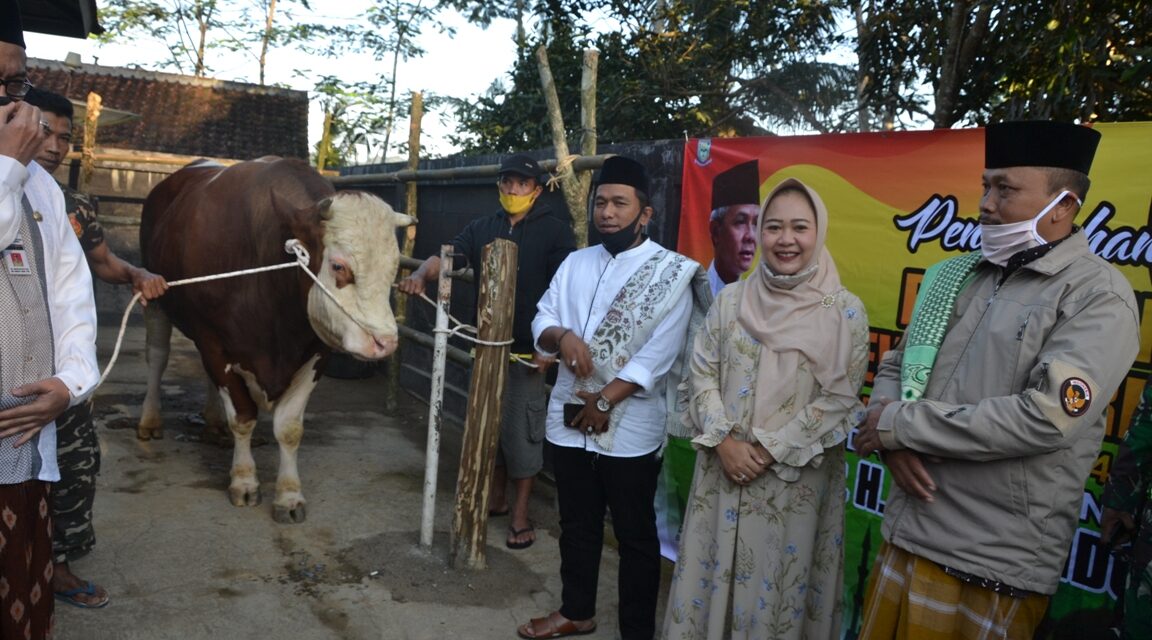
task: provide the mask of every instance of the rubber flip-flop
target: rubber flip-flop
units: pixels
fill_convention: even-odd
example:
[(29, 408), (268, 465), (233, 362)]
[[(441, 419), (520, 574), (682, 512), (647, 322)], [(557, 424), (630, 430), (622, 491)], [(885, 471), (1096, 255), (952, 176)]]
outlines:
[(535, 538), (522, 542), (518, 542), (511, 539), (516, 538), (525, 533), (531, 532), (535, 532), (534, 525), (530, 525), (522, 529), (516, 529), (510, 526), (508, 529), (509, 537), (506, 541), (506, 545), (509, 549), (518, 550), (525, 549), (531, 546), (535, 542)]
[(109, 602), (110, 599), (106, 594), (103, 599), (95, 602), (85, 602), (77, 599), (76, 596), (81, 595), (95, 595), (96, 591), (96, 586), (90, 581), (86, 581), (84, 586), (62, 591), (58, 591), (54, 593), (56, 599), (76, 607), (96, 609), (105, 607)]

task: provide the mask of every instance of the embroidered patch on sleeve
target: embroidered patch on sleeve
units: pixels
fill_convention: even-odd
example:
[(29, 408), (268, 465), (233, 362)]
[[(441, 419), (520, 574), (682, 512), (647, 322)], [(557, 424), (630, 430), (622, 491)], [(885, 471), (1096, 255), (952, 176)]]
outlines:
[(1084, 414), (1090, 407), (1092, 400), (1092, 392), (1088, 383), (1080, 378), (1072, 377), (1063, 381), (1060, 388), (1061, 403), (1064, 411), (1068, 416), (1078, 417)]

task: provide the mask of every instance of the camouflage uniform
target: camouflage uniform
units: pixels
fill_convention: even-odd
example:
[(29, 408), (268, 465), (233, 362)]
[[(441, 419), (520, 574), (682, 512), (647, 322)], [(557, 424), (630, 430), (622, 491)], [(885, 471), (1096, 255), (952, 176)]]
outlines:
[[(92, 524), (92, 506), (94, 501), (96, 476), (100, 467), (100, 454), (95, 427), (92, 418), (92, 404), (90, 400), (66, 410), (57, 419), (57, 454), (61, 480), (52, 486), (53, 558), (56, 563), (73, 561), (87, 554), (96, 543)], [(103, 230), (96, 220), (96, 210), (92, 201), (87, 195), (62, 186), (69, 219), (84, 251), (88, 252), (105, 241)]]
[(1120, 446), (1106, 485), (1104, 497), (1104, 506), (1134, 515), (1136, 524), (1124, 597), (1124, 617), (1121, 638), (1136, 640), (1152, 638), (1152, 379), (1146, 384), (1140, 402), (1128, 431)]

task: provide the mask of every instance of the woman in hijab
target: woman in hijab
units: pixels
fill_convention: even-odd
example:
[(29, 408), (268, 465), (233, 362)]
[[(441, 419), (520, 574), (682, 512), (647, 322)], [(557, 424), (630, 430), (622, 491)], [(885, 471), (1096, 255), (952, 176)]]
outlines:
[(840, 638), (844, 516), (844, 441), (864, 411), (857, 395), (866, 371), (869, 340), (867, 315), (860, 299), (842, 287), (835, 264), (824, 246), (828, 224), (827, 210), (817, 194), (797, 179), (786, 179), (771, 192), (761, 210), (759, 242), (762, 263), (747, 279), (724, 288), (717, 298), (695, 340), (691, 366), (688, 420), (694, 429), (697, 460), (664, 627), (665, 640), (699, 639)]

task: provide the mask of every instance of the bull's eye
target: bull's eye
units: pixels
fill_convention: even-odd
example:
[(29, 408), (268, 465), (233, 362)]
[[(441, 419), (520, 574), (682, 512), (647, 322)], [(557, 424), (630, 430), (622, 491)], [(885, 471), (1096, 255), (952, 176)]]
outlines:
[(342, 288), (354, 282), (354, 276), (351, 270), (344, 262), (332, 261), (329, 265), (334, 278), (337, 288)]

